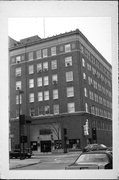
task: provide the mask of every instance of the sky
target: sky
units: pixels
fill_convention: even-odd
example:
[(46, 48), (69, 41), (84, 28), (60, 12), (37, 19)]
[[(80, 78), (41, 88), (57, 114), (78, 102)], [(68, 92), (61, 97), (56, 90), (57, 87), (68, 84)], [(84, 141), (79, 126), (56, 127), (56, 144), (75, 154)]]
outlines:
[(41, 38), (45, 38), (50, 37), (57, 34), (68, 32), (72, 30), (79, 29), (93, 45), (104, 57), (108, 62), (112, 64), (111, 59), (111, 18), (109, 17), (39, 17), (33, 18), (9, 18), (8, 21), (8, 35), (12, 38), (18, 41), (21, 39), (36, 35), (37, 35)]

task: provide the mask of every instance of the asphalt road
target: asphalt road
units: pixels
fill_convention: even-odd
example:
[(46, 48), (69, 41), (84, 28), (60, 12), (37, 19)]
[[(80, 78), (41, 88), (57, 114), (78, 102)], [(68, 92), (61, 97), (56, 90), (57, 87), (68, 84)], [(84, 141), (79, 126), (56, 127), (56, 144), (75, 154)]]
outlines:
[(75, 155), (71, 155), (55, 156), (43, 156), (39, 157), (40, 162), (37, 164), (31, 165), (24, 167), (17, 168), (18, 171), (18, 169), (21, 170), (59, 170), (57, 169), (61, 170), (65, 169), (66, 166), (74, 162), (75, 160), (78, 156), (77, 154), (73, 154)]

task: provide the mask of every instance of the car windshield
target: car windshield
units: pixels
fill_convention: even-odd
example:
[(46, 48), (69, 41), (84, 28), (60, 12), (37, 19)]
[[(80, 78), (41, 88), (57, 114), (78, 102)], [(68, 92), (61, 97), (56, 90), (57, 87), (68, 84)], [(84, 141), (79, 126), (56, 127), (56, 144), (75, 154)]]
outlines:
[(83, 154), (77, 159), (76, 164), (83, 163), (89, 162), (87, 163), (92, 162), (90, 163), (94, 162), (92, 163), (97, 162), (108, 162), (108, 158), (106, 154), (98, 154), (94, 153), (96, 154)]

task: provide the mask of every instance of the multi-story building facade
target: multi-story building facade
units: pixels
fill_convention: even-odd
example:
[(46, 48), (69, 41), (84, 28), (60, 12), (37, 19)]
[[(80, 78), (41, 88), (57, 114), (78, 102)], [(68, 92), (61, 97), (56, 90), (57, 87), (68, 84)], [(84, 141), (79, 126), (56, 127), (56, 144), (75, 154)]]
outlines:
[[(19, 143), (19, 135), (18, 131), (19, 119), (19, 113), (24, 114), (28, 117), (30, 116), (31, 123), (29, 129), (26, 126), (24, 133), (26, 133), (29, 142), (32, 146), (34, 150), (39, 148), (40, 151), (51, 151), (52, 141), (56, 149), (58, 141), (63, 148), (65, 143), (64, 137), (66, 133), (67, 139), (66, 143), (69, 148), (75, 148), (76, 145), (81, 148), (85, 146), (87, 138), (89, 142), (93, 142), (93, 135), (92, 128), (96, 127), (96, 141), (111, 146), (112, 130), (112, 67), (79, 30), (77, 30), (62, 34), (42, 39), (37, 36), (35, 36), (21, 40), (18, 42), (14, 41), (9, 48), (10, 62), (10, 115), (11, 133), (13, 134), (12, 143), (12, 147)], [(85, 135), (83, 127), (88, 119), (88, 135)], [(19, 94), (19, 90), (24, 92)]]

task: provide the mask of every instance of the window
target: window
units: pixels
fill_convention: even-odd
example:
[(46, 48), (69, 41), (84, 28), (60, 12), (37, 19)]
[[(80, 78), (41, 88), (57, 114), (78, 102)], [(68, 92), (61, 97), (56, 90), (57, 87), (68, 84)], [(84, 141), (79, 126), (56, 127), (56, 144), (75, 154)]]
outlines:
[(37, 59), (41, 59), (42, 58), (41, 54), (41, 50), (37, 50), (39, 51), (36, 51), (36, 57)]
[(86, 79), (86, 75), (87, 74), (83, 73), (83, 79), (87, 80)]
[(46, 114), (50, 114), (50, 106), (48, 105), (44, 107), (44, 113)]
[(57, 84), (58, 80), (57, 74), (53, 74), (55, 75), (52, 75), (52, 82), (55, 86)]
[(47, 49), (43, 49), (43, 58), (47, 57)]
[(32, 106), (32, 108), (30, 108), (30, 116), (35, 116), (35, 110)]
[(73, 72), (71, 71), (67, 72), (66, 73), (66, 82), (73, 81)]
[(54, 105), (53, 106), (53, 110), (54, 114), (59, 114), (59, 106), (60, 105), (56, 104)]
[(42, 92), (38, 92), (38, 101), (43, 101), (43, 93)]
[(44, 98), (45, 102), (47, 100), (49, 100), (49, 91), (44, 91)]
[(19, 104), (19, 102), (21, 105), (22, 101), (22, 95), (20, 93), (20, 102), (19, 101), (19, 95), (16, 95), (16, 104)]
[(83, 54), (84, 52), (84, 48), (82, 44), (80, 44), (80, 49)]
[(88, 77), (88, 81), (89, 85), (92, 85), (92, 78), (90, 77)]
[(52, 47), (51, 50), (51, 56), (57, 55), (56, 54), (56, 47)]
[(73, 97), (74, 95), (74, 87), (67, 87), (67, 97)]
[(71, 50), (71, 46), (72, 45), (68, 44), (66, 45), (65, 46), (65, 52), (70, 52)]
[(16, 56), (16, 63), (20, 63), (21, 61), (21, 56)]
[(29, 74), (33, 74), (34, 73), (34, 69), (33, 65), (29, 65)]
[(92, 71), (93, 75), (96, 75), (96, 69), (92, 67)]
[(32, 102), (34, 102), (34, 93), (30, 93), (29, 96), (29, 100), (30, 104)]
[(68, 108), (68, 113), (76, 112), (75, 111), (75, 104), (73, 103), (69, 103), (67, 104)]
[(88, 89), (84, 88), (84, 96), (87, 97), (88, 97), (87, 90)]
[(91, 106), (91, 113), (94, 114), (95, 114), (95, 107), (93, 106)]
[(28, 60), (33, 60), (33, 52), (29, 52), (28, 55)]
[(16, 76), (21, 76), (21, 67), (17, 68), (16, 69)]
[(85, 67), (85, 61), (83, 57), (82, 60), (82, 66)]
[(52, 60), (51, 62), (51, 66), (52, 70), (57, 69), (57, 60)]
[(85, 103), (85, 111), (88, 112), (89, 112), (88, 109), (88, 105), (89, 104)]
[(66, 57), (65, 60), (65, 65), (66, 67), (71, 66), (72, 66), (72, 57)]
[(40, 78), (37, 78), (37, 86), (40, 87), (42, 86), (42, 77), (38, 77)]
[(43, 115), (44, 114), (44, 110), (43, 106), (39, 106), (41, 107), (38, 107), (38, 115)]
[(44, 86), (49, 85), (49, 77), (48, 76), (44, 76)]
[(94, 100), (93, 92), (91, 91), (89, 91), (90, 99), (93, 100)]
[(21, 81), (17, 81), (16, 84), (16, 90), (21, 89)]
[[(16, 117), (19, 117), (19, 109), (16, 109)], [(20, 114), (22, 114), (22, 109), (20, 107)]]
[(43, 65), (43, 71), (48, 71), (48, 62), (44, 62)]
[(37, 73), (41, 73), (42, 71), (42, 64), (40, 63), (38, 64), (37, 65)]
[(87, 68), (90, 72), (91, 70), (91, 65), (87, 63)]
[(58, 91), (59, 90), (55, 89), (53, 91), (53, 99), (58, 99)]
[(29, 88), (33, 88), (34, 86), (34, 79), (29, 79)]

